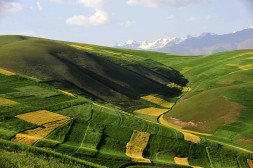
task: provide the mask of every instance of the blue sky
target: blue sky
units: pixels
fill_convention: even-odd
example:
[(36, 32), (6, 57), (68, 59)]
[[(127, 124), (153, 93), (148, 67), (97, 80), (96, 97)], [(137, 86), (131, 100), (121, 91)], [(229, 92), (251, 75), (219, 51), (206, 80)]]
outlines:
[(224, 34), (239, 30), (253, 26), (253, 0), (0, 0), (0, 35), (18, 34), (68, 41), (110, 46), (116, 43), (129, 40), (144, 41), (152, 41), (161, 38), (183, 37), (188, 35), (197, 36), (204, 32), (210, 32), (218, 34)]

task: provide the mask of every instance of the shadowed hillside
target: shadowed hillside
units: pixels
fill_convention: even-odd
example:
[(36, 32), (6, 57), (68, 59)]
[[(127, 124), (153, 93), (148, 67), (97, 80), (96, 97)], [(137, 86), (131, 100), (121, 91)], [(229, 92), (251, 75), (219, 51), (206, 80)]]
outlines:
[[(251, 102), (252, 80), (251, 51), (238, 51), (198, 57), (174, 55), (161, 53), (116, 49), (107, 47), (76, 43), (55, 41), (30, 37), (16, 36), (0, 36), (0, 149), (2, 153), (0, 161), (6, 168), (19, 167), (26, 165), (22, 160), (29, 161), (28, 166), (33, 167), (56, 167), (56, 161), (63, 167), (129, 168), (162, 168), (166, 167), (185, 168), (194, 168), (198, 167), (211, 168), (251, 168), (253, 164), (253, 153), (250, 149), (252, 144), (248, 141), (251, 136)], [(189, 80), (188, 84), (184, 76)], [(177, 71), (167, 65), (174, 67)]]
[[(100, 57), (61, 43), (53, 41), (34, 38), (28, 38), (21, 36), (10, 36), (10, 40), (4, 40), (9, 37), (1, 37), (2, 46), (0, 49), (0, 66), (8, 69), (17, 73), (29, 76), (33, 76), (44, 79), (54, 79), (51, 82), (67, 88), (75, 87), (80, 89), (82, 92), (105, 101), (120, 105), (136, 104), (135, 100), (139, 98), (141, 95), (150, 94), (159, 94), (168, 97), (174, 97), (181, 93), (177, 90), (166, 87), (166, 84), (176, 81), (180, 84), (185, 84), (186, 80), (182, 78), (176, 70), (160, 68), (160, 71), (171, 71), (163, 74), (134, 63), (131, 59), (124, 61), (125, 66), (120, 66), (115, 63)], [(151, 61), (146, 62), (149, 64), (158, 64), (157, 68), (162, 65)]]

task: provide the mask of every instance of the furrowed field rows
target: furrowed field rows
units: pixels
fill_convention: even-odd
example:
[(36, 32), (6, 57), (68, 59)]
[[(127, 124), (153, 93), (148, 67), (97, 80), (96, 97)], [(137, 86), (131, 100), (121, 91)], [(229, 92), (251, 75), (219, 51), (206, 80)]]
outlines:
[[(19, 41), (16, 45), (23, 44), (20, 48), (25, 49), (27, 44), (34, 49), (24, 56), (25, 61), (20, 60), (15, 62), (18, 66), (12, 68), (18, 73), (25, 72), (29, 76), (36, 77), (22, 77), (18, 75), (7, 76), (0, 72), (0, 97), (20, 103), (15, 105), (3, 106), (0, 100), (0, 137), (6, 139), (47, 149), (72, 156), (81, 160), (88, 160), (112, 168), (135, 167), (177, 167), (232, 168), (252, 168), (253, 155), (246, 150), (240, 150), (239, 145), (235, 147), (232, 142), (238, 142), (242, 139), (248, 143), (252, 133), (251, 108), (251, 96), (252, 90), (251, 83), (243, 83), (251, 80), (252, 70), (251, 63), (252, 51), (246, 56), (245, 52), (234, 54), (230, 52), (226, 52), (217, 56), (213, 55), (196, 57), (165, 54), (156, 52), (149, 52), (119, 49), (85, 44), (66, 42), (56, 42), (48, 40), (35, 39)], [(200, 95), (216, 87), (223, 87), (234, 85), (233, 93), (222, 92), (222, 96), (231, 102), (239, 100), (244, 107), (239, 114), (240, 123), (232, 120), (229, 125), (219, 126), (220, 131), (215, 131), (214, 136), (185, 129), (192, 129), (187, 126), (178, 126), (169, 122), (168, 110), (172, 113), (180, 105), (185, 108), (181, 116), (172, 116), (175, 118), (195, 116), (196, 120), (202, 113), (202, 106), (193, 103), (202, 102), (203, 108), (217, 95), (208, 98), (208, 102), (203, 102), (204, 98), (190, 103), (190, 107), (181, 105), (190, 100), (191, 96)], [(1, 58), (0, 64), (8, 61), (9, 55), (4, 54), (8, 52), (0, 52)], [(93, 83), (84, 85), (91, 80), (80, 80), (89, 77), (95, 83), (99, 82), (99, 87), (94, 87)], [(91, 92), (93, 88), (98, 91), (102, 86), (109, 92)], [(22, 52), (13, 55), (13, 60), (23, 57)], [(44, 66), (29, 65), (34, 62), (25, 60), (35, 60)], [(127, 83), (123, 83), (128, 80), (127, 76), (136, 76)], [(243, 132), (243, 136), (234, 136), (234, 131), (238, 133)], [(17, 144), (24, 148), (32, 148), (32, 146)], [(215, 80), (217, 76), (224, 81), (219, 83)], [(197, 106), (192, 112), (188, 112), (191, 106)], [(235, 74), (229, 74), (232, 70), (237, 70)], [(182, 118), (178, 121), (192, 121)], [(64, 91), (65, 90), (72, 90), (74, 94)], [(180, 93), (192, 90), (188, 94)], [(215, 139), (216, 136), (227, 139)], [(219, 76), (224, 71), (227, 75)], [(232, 77), (228, 82), (227, 76)], [(127, 98), (120, 99), (126, 94)], [(152, 61), (153, 58), (161, 62)], [(193, 129), (197, 131), (200, 126)], [(225, 56), (229, 61), (225, 62)], [(235, 60), (242, 57), (242, 60)], [(227, 66), (229, 64), (237, 66)], [(57, 64), (56, 68), (51, 68)], [(92, 86), (87, 90), (87, 86)], [(179, 97), (183, 99), (177, 101)], [(181, 74), (177, 72), (181, 70)]]
[(189, 165), (188, 158), (186, 158), (174, 157), (174, 160), (176, 164), (187, 165)]
[(233, 66), (237, 67), (242, 70), (248, 70), (253, 69), (253, 65), (252, 64), (244, 65), (231, 64), (227, 64), (227, 66)]
[[(11, 139), (11, 141), (19, 143), (27, 144), (28, 145), (32, 145), (38, 141), (39, 140), (44, 138), (57, 128), (62, 125), (63, 125), (69, 121), (69, 119), (63, 119), (65, 120), (60, 120), (49, 123), (46, 123), (37, 128), (31, 130), (27, 130), (17, 134), (16, 135), (15, 137)], [(42, 127), (44, 128), (41, 128)]]
[(180, 72), (181, 73), (183, 74), (191, 70), (193, 67), (185, 67), (181, 69)]
[(150, 107), (148, 108), (136, 110), (133, 112), (147, 115), (154, 116), (158, 116), (168, 111), (168, 109), (160, 109), (152, 107)]
[(143, 155), (143, 151), (146, 147), (149, 139), (150, 134), (146, 132), (142, 132), (135, 130), (133, 130), (133, 133), (130, 140), (126, 145), (126, 155), (132, 158), (132, 160), (136, 162), (141, 162), (150, 163), (152, 162), (148, 159), (146, 159), (141, 155)]
[(40, 139), (33, 145), (35, 146), (45, 148), (51, 149), (51, 150), (57, 145), (63, 143), (66, 138), (66, 137), (68, 133), (72, 127), (73, 123), (73, 120), (69, 120), (66, 124), (60, 126), (49, 134), (49, 135), (42, 139)]
[(14, 88), (19, 91), (20, 91), (20, 92), (25, 94), (32, 95), (42, 98), (45, 98), (59, 95), (61, 94), (54, 91), (52, 91), (45, 89), (42, 88), (37, 86), (26, 86), (24, 87), (18, 88)]
[(64, 116), (59, 114), (44, 110), (40, 110), (40, 111), (31, 112), (19, 115), (16, 116), (16, 117), (31, 123), (39, 125), (44, 125), (42, 124), (48, 123), (59, 120), (71, 119), (70, 117)]
[(144, 96), (140, 98), (153, 103), (163, 107), (170, 108), (175, 104), (164, 100), (160, 98), (154, 97), (156, 96), (149, 95), (148, 96)]
[(104, 126), (96, 124), (90, 123), (87, 128), (80, 146), (76, 152), (77, 153), (85, 154), (90, 155), (94, 155), (98, 152), (97, 147), (100, 141), (101, 141), (102, 135), (104, 128)]
[(209, 148), (207, 146), (207, 152), (210, 162), (212, 168), (221, 167), (228, 167), (239, 168), (238, 159), (237, 161), (236, 153), (222, 148), (218, 150), (215, 150), (215, 147)]
[(5, 98), (0, 97), (0, 106), (7, 106), (12, 105), (19, 104), (19, 103)]
[[(136, 117), (132, 118), (134, 116), (126, 113), (124, 113), (118, 112), (111, 108), (101, 105), (94, 103), (93, 104), (95, 105), (94, 108), (95, 115), (91, 118), (94, 118), (92, 119), (98, 121), (104, 124), (108, 124), (107, 121), (108, 115), (112, 115), (113, 119), (110, 121), (110, 125), (116, 125), (122, 127), (128, 127), (129, 129), (133, 129), (133, 130), (138, 128), (140, 132), (141, 131), (146, 132), (146, 131), (152, 134), (157, 134), (166, 136), (171, 137), (179, 137), (182, 135), (183, 138), (183, 134), (173, 129), (168, 129), (168, 127), (162, 126), (159, 123), (146, 120), (140, 117), (135, 116)], [(107, 113), (107, 115), (106, 117), (102, 115), (101, 116), (97, 116), (96, 111), (96, 109)], [(100, 108), (100, 109), (98, 108), (99, 106)], [(100, 110), (103, 109), (105, 110)]]
[(188, 133), (181, 131), (184, 135), (184, 140), (193, 142), (194, 143), (200, 143), (201, 141), (201, 139), (197, 136), (190, 133)]
[(249, 168), (253, 168), (253, 160), (249, 159), (247, 159), (247, 161)]
[(31, 123), (42, 126), (31, 130), (27, 130), (17, 134), (16, 135), (15, 137), (10, 140), (12, 141), (29, 145), (32, 145), (40, 139), (42, 139), (44, 138), (57, 128), (62, 125), (63, 125), (72, 119), (72, 118), (44, 110), (40, 110), (42, 111), (37, 111), (24, 114), (16, 116), (16, 117)]

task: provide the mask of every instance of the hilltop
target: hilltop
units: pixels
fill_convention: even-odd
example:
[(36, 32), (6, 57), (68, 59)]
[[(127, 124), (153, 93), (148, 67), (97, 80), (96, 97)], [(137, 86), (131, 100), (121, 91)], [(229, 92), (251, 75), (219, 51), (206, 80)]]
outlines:
[[(18, 158), (22, 158), (21, 153), (25, 153), (35, 160), (43, 160), (39, 166), (51, 165), (55, 166), (55, 162), (60, 162), (62, 167), (69, 165), (73, 167), (113, 167), (117, 168), (126, 167), (132, 168), (147, 167), (203, 167), (207, 168), (228, 167), (244, 168), (253, 166), (252, 126), (252, 64), (253, 50), (242, 50), (226, 52), (203, 56), (191, 56), (111, 48), (93, 45), (59, 41), (23, 36), (0, 36), (0, 143), (1, 149), (7, 156), (0, 156), (0, 160), (8, 167), (15, 165), (23, 165), (16, 159), (10, 164), (11, 152)], [(53, 158), (54, 162), (44, 163), (47, 158)], [(30, 167), (35, 165), (32, 161)]]

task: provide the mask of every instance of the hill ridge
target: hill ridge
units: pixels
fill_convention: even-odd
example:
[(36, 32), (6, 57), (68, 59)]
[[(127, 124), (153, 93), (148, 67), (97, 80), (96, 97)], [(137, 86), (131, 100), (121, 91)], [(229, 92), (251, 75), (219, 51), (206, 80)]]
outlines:
[[(12, 149), (18, 148), (35, 153), (44, 153), (36, 147), (41, 147), (71, 156), (70, 160), (81, 159), (84, 166), (91, 166), (90, 162), (95, 163), (94, 167), (101, 165), (109, 168), (132, 167), (183, 167), (235, 167), (240, 168), (249, 166), (253, 157), (250, 145), (246, 145), (233, 137), (241, 139), (250, 135), (250, 118), (250, 108), (238, 112), (241, 116), (238, 120), (249, 124), (248, 128), (241, 126), (237, 122), (219, 126), (213, 136), (207, 136), (189, 127), (173, 126), (167, 118), (171, 116), (185, 122), (190, 122), (182, 118), (192, 116), (189, 121), (199, 119), (194, 114), (205, 114), (202, 107), (194, 105), (198, 103), (210, 104), (218, 98), (222, 101), (224, 96), (229, 97), (227, 101), (232, 102), (234, 101), (245, 106), (250, 107), (251, 75), (252, 69), (236, 72), (241, 74), (239, 79), (223, 77), (226, 73), (236, 71), (238, 67), (226, 66), (226, 64), (235, 62), (240, 65), (249, 64), (247, 58), (252, 56), (250, 54), (239, 57), (234, 60), (229, 60), (229, 58), (248, 51), (234, 51), (207, 56), (201, 56), (197, 57), (189, 56), (168, 55), (163, 53), (116, 49), (112, 48), (66, 42), (61, 42), (39, 39), (12, 44), (12, 50), (5, 46), (0, 46), (0, 67), (9, 71), (24, 73), (25, 77), (15, 74), (11, 76), (0, 73), (0, 97), (19, 103), (5, 105), (0, 103), (0, 139), (9, 140), (21, 133), (30, 135), (25, 131), (43, 129), (38, 123), (46, 123), (43, 119), (37, 119), (40, 114), (36, 113), (41, 110), (47, 110), (47, 121), (54, 121), (54, 116), (61, 115), (72, 119), (70, 123), (64, 124), (56, 128), (48, 135), (38, 140), (30, 147), (20, 144), (16, 144), (0, 141), (0, 146), (7, 144)], [(95, 80), (97, 74), (121, 85), (120, 89), (128, 86), (136, 92), (136, 99), (132, 99), (131, 103), (126, 104), (121, 97), (110, 96), (116, 100), (120, 100), (122, 104), (111, 104), (111, 99), (103, 100), (95, 98), (78, 88), (79, 84), (85, 90), (90, 91), (79, 80), (91, 80), (86, 77), (91, 76)], [(206, 95), (195, 101), (190, 102), (190, 108), (185, 105), (186, 99), (191, 100), (196, 96), (216, 88), (222, 88), (221, 86), (228, 88), (212, 99)], [(137, 113), (140, 109), (162, 109), (170, 112), (156, 116)], [(139, 74), (130, 73), (124, 69), (130, 65), (135, 65), (140, 69)], [(229, 86), (235, 86), (239, 84), (243, 86), (239, 92), (249, 96), (240, 97), (237, 90), (230, 91)], [(119, 83), (128, 76), (121, 77), (120, 70), (131, 76), (128, 83)], [(139, 77), (143, 70), (147, 74), (142, 76), (155, 75), (145, 80)], [(193, 67), (183, 74), (186, 79), (179, 73), (184, 67)], [(27, 115), (31, 112), (38, 115), (30, 116), (29, 120), (18, 117)], [(106, 98), (110, 97), (93, 86), (95, 91)], [(33, 139), (41, 136), (39, 131), (34, 131), (35, 135), (28, 137)], [(83, 48), (78, 50), (67, 45), (76, 44)], [(54, 57), (54, 53), (66, 64), (61, 64)], [(0, 38), (0, 44), (6, 42), (6, 37)], [(164, 125), (157, 123), (158, 117), (163, 120)], [(159, 73), (169, 77), (168, 83)], [(36, 68), (37, 62), (48, 69), (43, 70), (43, 66)], [(12, 58), (16, 61), (23, 60), (23, 62), (8, 62)], [(74, 81), (72, 75), (76, 75), (78, 80)], [(73, 82), (77, 87), (73, 87), (68, 84)], [(234, 126), (244, 131), (233, 130)], [(27, 55), (22, 53), (37, 54), (36, 56)], [(93, 73), (88, 73), (81, 68), (87, 69)], [(189, 92), (182, 92), (184, 86)], [(102, 61), (99, 64), (91, 59)], [(182, 113), (179, 108), (186, 108)], [(209, 59), (219, 56), (217, 60)], [(130, 82), (141, 82), (134, 85)], [(60, 90), (66, 91), (71, 94), (66, 94)], [(50, 151), (44, 152), (51, 156)], [(116, 88), (111, 83), (109, 87)], [(36, 78), (45, 78), (40, 81)], [(152, 163), (142, 163), (147, 161), (148, 160)], [(163, 93), (164, 89), (169, 93)], [(63, 78), (68, 79), (67, 83)], [(34, 60), (36, 64), (32, 64)]]

